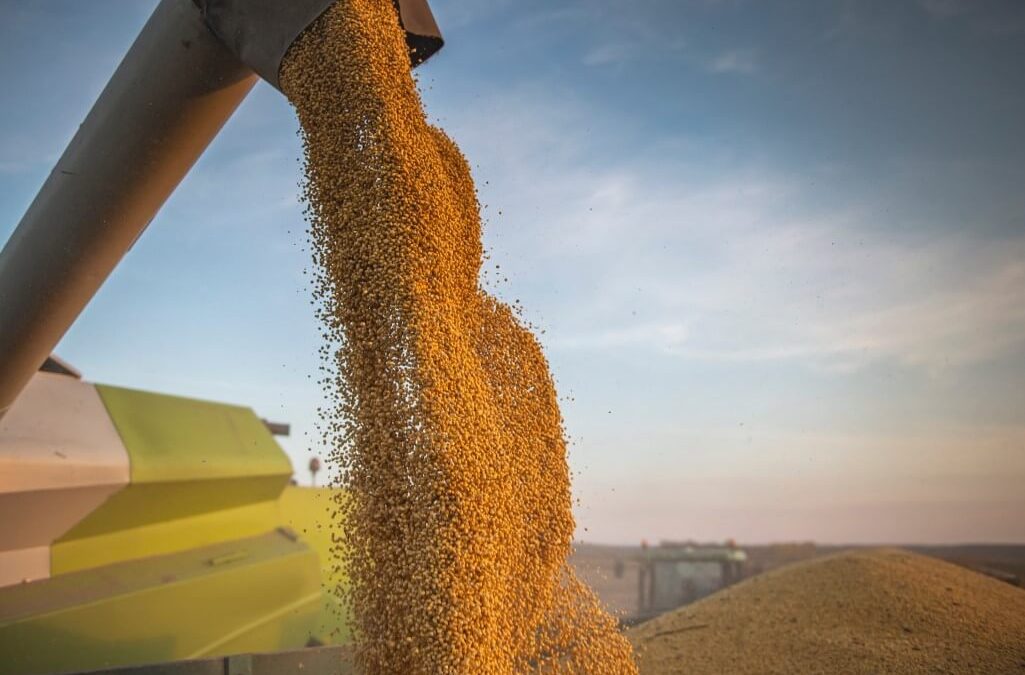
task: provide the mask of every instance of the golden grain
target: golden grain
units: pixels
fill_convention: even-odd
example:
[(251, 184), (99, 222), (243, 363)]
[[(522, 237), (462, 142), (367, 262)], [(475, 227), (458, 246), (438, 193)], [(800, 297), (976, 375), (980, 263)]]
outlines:
[(410, 70), (406, 46), (391, 3), (384, 0), (340, 0), (314, 23), (290, 49), (281, 70), (281, 85), (298, 112), (304, 143), (306, 180), (304, 187), (316, 268), (316, 290), (331, 375), (324, 380), (335, 402), (324, 428), (348, 498), (340, 502), (342, 566), (350, 579), (344, 596), (352, 611), (357, 657), (365, 673), (502, 673), (525, 672), (635, 673), (630, 646), (588, 588), (575, 578), (567, 563), (574, 526), (564, 435), (553, 382), (540, 346), (507, 306), (486, 294), (477, 284), (483, 256), (478, 202), (466, 160), (443, 132), (427, 124)]

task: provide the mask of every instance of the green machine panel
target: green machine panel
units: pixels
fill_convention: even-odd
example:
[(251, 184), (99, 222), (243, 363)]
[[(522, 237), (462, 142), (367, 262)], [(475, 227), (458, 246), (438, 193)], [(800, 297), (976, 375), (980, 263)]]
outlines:
[(130, 455), (132, 484), (161, 483), (265, 477), (284, 478), (283, 487), (292, 470), (289, 460), (261, 421), (250, 408), (103, 385), (95, 385)]
[(54, 575), (127, 560), (179, 551), (228, 539), (252, 536), (272, 529), (280, 523), (276, 501), (292, 475), (291, 463), (261, 421), (249, 408), (96, 384), (97, 390), (129, 455), (130, 483), (54, 543), (51, 564)]
[(289, 530), (281, 529), (259, 536), (173, 554), (62, 575), (43, 581), (0, 589), (0, 675), (48, 675), (127, 665), (299, 647), (315, 639), (316, 624), (324, 603), (318, 556)]

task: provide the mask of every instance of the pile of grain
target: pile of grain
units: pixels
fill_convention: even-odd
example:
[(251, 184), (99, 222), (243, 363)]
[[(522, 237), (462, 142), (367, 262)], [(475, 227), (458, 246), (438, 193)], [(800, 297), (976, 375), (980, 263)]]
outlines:
[(690, 675), (736, 673), (1025, 673), (1025, 591), (949, 563), (897, 550), (877, 550), (842, 554), (793, 565), (753, 578), (699, 602), (632, 629), (628, 635), (636, 647), (641, 673), (686, 673)]
[(546, 361), (533, 336), (519, 324), (510, 308), (484, 293), (477, 284), (483, 255), (477, 198), (465, 159), (443, 132), (427, 125), (411, 73), (403, 35), (388, 0), (341, 0), (317, 20), (289, 50), (280, 73), (283, 89), (298, 112), (305, 147), (306, 194), (316, 266), (319, 313), (325, 327), (329, 373), (325, 381), (335, 400), (326, 431), (348, 498), (338, 506), (344, 569), (352, 585), (344, 590), (354, 618), (356, 655), (366, 673), (507, 673), (531, 670), (597, 673), (635, 673), (630, 644), (567, 564), (574, 524), (561, 418)]

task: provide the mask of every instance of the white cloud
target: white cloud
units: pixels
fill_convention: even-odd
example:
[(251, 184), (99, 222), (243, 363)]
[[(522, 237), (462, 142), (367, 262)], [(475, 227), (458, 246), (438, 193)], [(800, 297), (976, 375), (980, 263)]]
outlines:
[(608, 130), (583, 131), (586, 109), (565, 96), (555, 99), (541, 91), (520, 90), (466, 109), (447, 125), (497, 188), (483, 187), (482, 200), (507, 213), (486, 229), (504, 271), (512, 271), (514, 293), (548, 330), (547, 345), (558, 350), (646, 350), (669, 357), (718, 361), (789, 361), (835, 373), (853, 372), (878, 362), (893, 362), (930, 372), (980, 363), (1022, 349), (1025, 323), (1025, 237), (1000, 242), (940, 228), (932, 235), (905, 231), (879, 221), (881, 210), (838, 202), (825, 209), (808, 207), (817, 176), (812, 166), (803, 175), (786, 175), (768, 167), (736, 165), (726, 171), (705, 152), (667, 152), (654, 160), (610, 156), (587, 160)]
[(634, 49), (629, 45), (622, 43), (609, 43), (592, 48), (582, 57), (582, 64), (589, 66), (603, 66), (621, 64), (631, 59), (635, 54)]
[(582, 333), (577, 335), (567, 335), (556, 338), (552, 346), (559, 348), (583, 349), (602, 349), (640, 346), (668, 352), (680, 349), (685, 343), (688, 333), (687, 327), (679, 322), (669, 322), (665, 323), (645, 323), (617, 328), (603, 328), (596, 331)]
[(749, 50), (730, 50), (722, 53), (710, 59), (706, 65), (706, 69), (710, 72), (718, 74), (728, 74), (751, 75), (757, 71), (757, 63), (753, 52)]

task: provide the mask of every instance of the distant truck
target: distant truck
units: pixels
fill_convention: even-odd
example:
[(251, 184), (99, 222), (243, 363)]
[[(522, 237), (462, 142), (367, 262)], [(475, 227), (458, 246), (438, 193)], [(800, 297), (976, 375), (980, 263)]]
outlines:
[(638, 585), (638, 618), (652, 616), (692, 602), (740, 580), (744, 577), (744, 566), (748, 555), (731, 541), (722, 546), (668, 541), (656, 547), (644, 547), (637, 560), (639, 564)]

